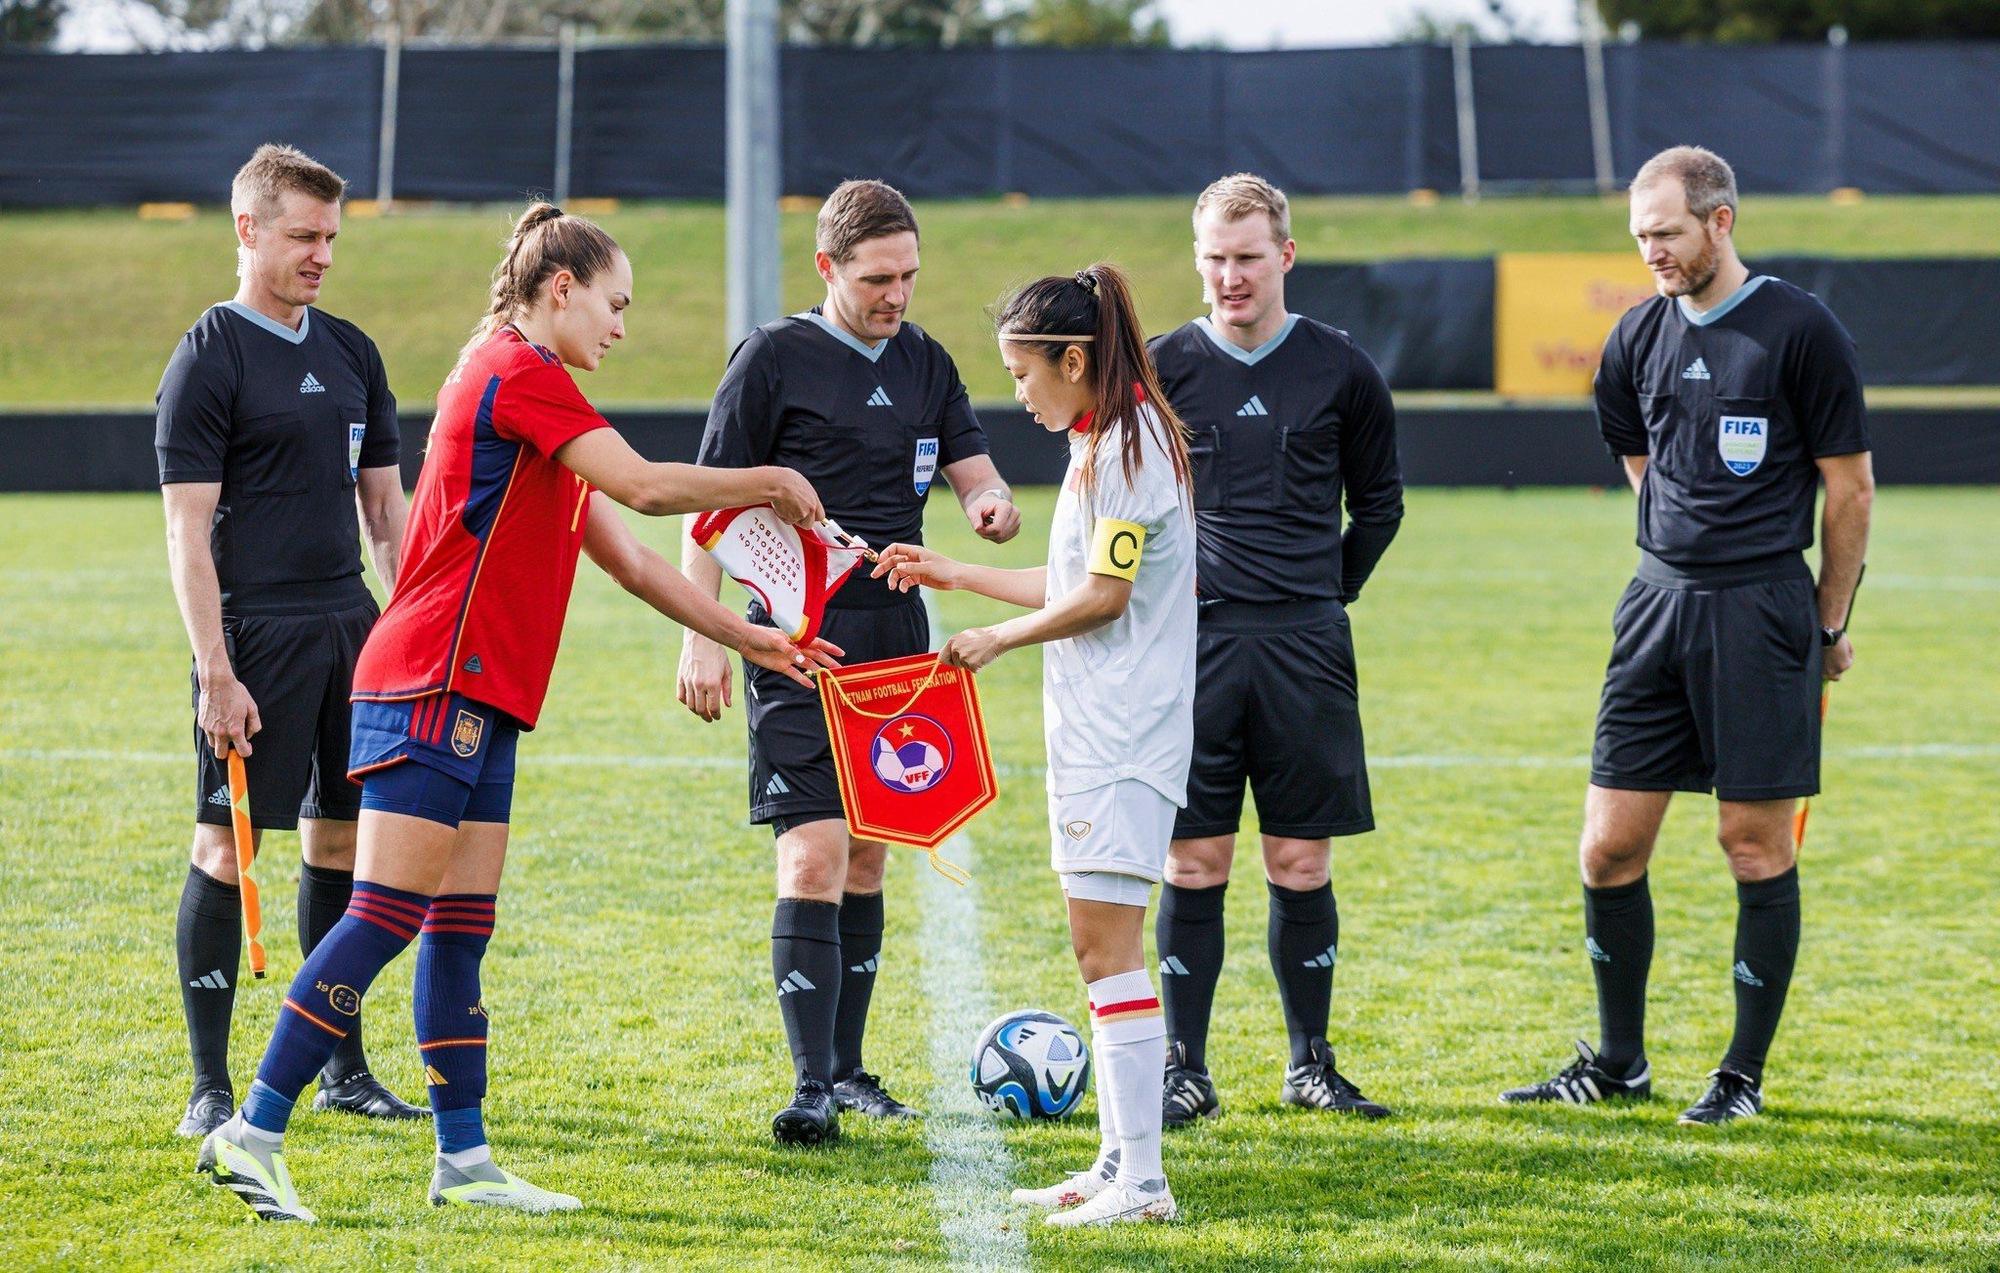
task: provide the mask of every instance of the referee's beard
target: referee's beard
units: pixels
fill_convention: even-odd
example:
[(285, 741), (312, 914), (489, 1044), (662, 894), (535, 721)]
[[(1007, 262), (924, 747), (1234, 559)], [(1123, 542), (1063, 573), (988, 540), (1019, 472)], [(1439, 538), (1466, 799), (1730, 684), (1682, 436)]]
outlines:
[(1700, 294), (1711, 285), (1719, 272), (1720, 264), (1720, 247), (1715, 235), (1703, 226), (1703, 246), (1691, 260), (1685, 263), (1676, 262), (1678, 269), (1677, 283), (1661, 280), (1659, 284), (1660, 293), (1667, 298)]

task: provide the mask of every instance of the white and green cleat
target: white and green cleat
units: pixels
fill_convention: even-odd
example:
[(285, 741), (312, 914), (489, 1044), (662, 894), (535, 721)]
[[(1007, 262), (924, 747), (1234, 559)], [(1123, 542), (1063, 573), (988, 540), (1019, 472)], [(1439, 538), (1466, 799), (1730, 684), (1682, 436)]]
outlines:
[(496, 1166), (490, 1159), (463, 1169), (453, 1165), (440, 1155), (437, 1159), (429, 1194), (430, 1201), (437, 1206), (457, 1205), (484, 1206), (541, 1214), (579, 1210), (583, 1204), (577, 1197), (542, 1189)]
[(289, 1176), (281, 1149), (259, 1143), (264, 1137), (245, 1125), (240, 1111), (203, 1139), (197, 1162), (198, 1171), (210, 1175), (212, 1184), (232, 1190), (262, 1220), (315, 1223), (316, 1215), (300, 1203)]

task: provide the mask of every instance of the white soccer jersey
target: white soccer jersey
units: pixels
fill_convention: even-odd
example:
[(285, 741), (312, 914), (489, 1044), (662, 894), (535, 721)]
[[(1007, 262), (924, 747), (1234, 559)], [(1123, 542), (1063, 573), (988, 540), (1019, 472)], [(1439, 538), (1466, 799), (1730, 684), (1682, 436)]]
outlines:
[(1158, 418), (1144, 405), (1143, 466), (1130, 484), (1123, 471), (1121, 426), (1115, 426), (1100, 440), (1091, 505), (1085, 506), (1081, 478), (1086, 436), (1072, 433), (1070, 464), (1057, 502), (1050, 534), (1046, 597), (1051, 603), (1086, 582), (1097, 519), (1116, 519), (1142, 526), (1146, 533), (1129, 606), (1119, 619), (1088, 634), (1049, 643), (1044, 651), (1044, 700), (1049, 792), (1060, 797), (1127, 779), (1141, 780), (1178, 805), (1184, 805), (1192, 749), (1196, 627), (1195, 533), (1191, 500), (1176, 481), (1171, 458), (1157, 436)]

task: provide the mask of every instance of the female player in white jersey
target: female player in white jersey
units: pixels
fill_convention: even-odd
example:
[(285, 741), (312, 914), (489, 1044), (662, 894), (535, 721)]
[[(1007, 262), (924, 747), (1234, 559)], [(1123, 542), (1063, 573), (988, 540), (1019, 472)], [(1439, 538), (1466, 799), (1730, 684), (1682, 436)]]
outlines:
[(1144, 962), (1142, 935), (1150, 891), (1161, 878), (1190, 763), (1195, 662), (1195, 538), (1185, 431), (1158, 388), (1125, 277), (1101, 263), (1072, 276), (1031, 282), (1004, 304), (998, 320), (1000, 349), (1021, 401), (1044, 427), (1070, 436), (1071, 458), (1050, 529), (1048, 566), (1014, 571), (960, 563), (918, 546), (892, 545), (876, 570), (901, 588), (965, 589), (1032, 609), (1032, 613), (955, 635), (939, 654), (944, 663), (976, 671), (1011, 649), (1044, 642), (1044, 689), (1052, 858), (1066, 896), (1073, 946), (1089, 992), (1099, 1076), (1100, 1154), (1093, 1166), (1048, 1189), (1014, 1191), (1014, 1201), (1053, 1208), (1047, 1222), (1063, 1226), (1171, 1219), (1177, 1210), (1160, 1161), (1165, 1038), (1160, 1005)]

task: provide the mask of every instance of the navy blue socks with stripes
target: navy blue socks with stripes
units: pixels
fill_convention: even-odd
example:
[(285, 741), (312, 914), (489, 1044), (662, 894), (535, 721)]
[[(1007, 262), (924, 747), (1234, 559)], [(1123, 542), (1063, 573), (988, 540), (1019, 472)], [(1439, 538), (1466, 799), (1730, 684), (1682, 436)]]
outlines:
[(414, 999), (416, 1038), (425, 1065), (439, 1153), (463, 1153), (487, 1143), (480, 1107), (487, 1090), (488, 1017), (481, 998), (480, 965), (494, 929), (496, 896), (452, 893), (433, 899), (418, 944)]

